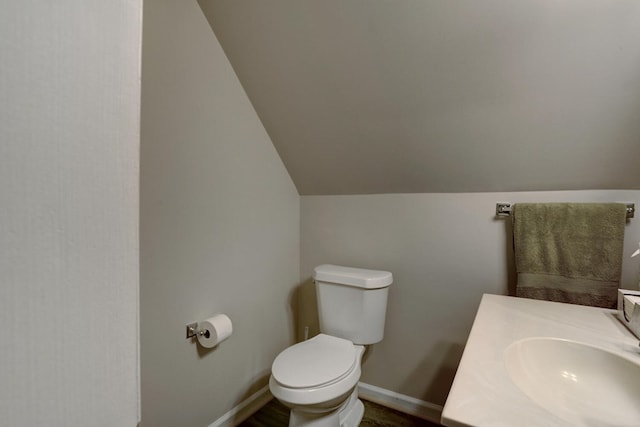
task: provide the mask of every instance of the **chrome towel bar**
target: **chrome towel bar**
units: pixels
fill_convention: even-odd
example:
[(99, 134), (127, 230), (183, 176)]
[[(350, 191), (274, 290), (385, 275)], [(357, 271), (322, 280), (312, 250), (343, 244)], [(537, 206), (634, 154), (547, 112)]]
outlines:
[[(508, 203), (496, 203), (496, 217), (505, 217), (510, 216), (512, 209), (512, 204)], [(631, 204), (626, 204), (626, 218), (634, 218), (635, 210), (635, 206), (632, 202)]]

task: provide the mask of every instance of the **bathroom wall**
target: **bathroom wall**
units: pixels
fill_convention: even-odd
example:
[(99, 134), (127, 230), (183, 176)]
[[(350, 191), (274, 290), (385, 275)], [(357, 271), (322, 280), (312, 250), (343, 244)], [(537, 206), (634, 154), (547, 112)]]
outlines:
[[(196, 2), (177, 0), (147, 1), (144, 10), (142, 97), (141, 206), (141, 327), (142, 425), (146, 427), (205, 426), (211, 424), (257, 390), (266, 385), (272, 361), (279, 352), (294, 340), (291, 290), (299, 283), (299, 195)], [(219, 312), (225, 312), (233, 321), (234, 334), (214, 350), (203, 350), (185, 336), (185, 325)]]
[(139, 412), (138, 333), (138, 175), (141, 25), (142, 2), (138, 0), (113, 2), (60, 0), (55, 2), (3, 2), (0, 17), (0, 279), (0, 422), (1, 426), (106, 427), (135, 427)]
[(638, 189), (640, 148), (640, 77), (640, 3), (636, 0), (482, 0), (403, 0), (312, 0), (293, 2), (289, 0), (198, 0), (302, 195), (409, 193), (436, 193), (600, 189)]
[[(301, 201), (301, 280), (303, 284), (297, 291), (303, 315), (299, 322), (298, 337), (302, 336), (304, 325), (312, 325), (311, 334), (316, 333), (315, 298), (310, 278), (314, 266), (323, 263), (332, 263), (393, 271), (395, 281), (390, 289), (385, 339), (372, 347), (364, 364), (361, 381), (439, 405), (444, 404), (480, 300), (483, 293), (507, 294), (515, 283), (509, 220), (494, 218), (496, 202), (553, 201), (604, 201), (631, 202), (640, 208), (640, 191), (597, 191), (374, 195), (348, 196), (302, 196)], [(640, 240), (640, 216), (627, 223), (622, 283), (625, 288), (637, 289), (640, 267), (639, 258), (629, 258)]]

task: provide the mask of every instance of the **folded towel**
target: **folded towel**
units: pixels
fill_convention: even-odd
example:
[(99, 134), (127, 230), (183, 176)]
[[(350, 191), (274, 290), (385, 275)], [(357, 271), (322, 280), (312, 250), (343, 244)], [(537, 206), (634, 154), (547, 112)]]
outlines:
[(630, 321), (632, 314), (637, 306), (640, 306), (640, 296), (630, 295), (624, 295), (623, 300), (623, 308), (624, 318), (628, 321)]
[(516, 296), (609, 308), (617, 308), (617, 291), (621, 277), (626, 205), (621, 203), (545, 203), (541, 204), (519, 203), (514, 205), (512, 214), (513, 224), (515, 260), (517, 275)]

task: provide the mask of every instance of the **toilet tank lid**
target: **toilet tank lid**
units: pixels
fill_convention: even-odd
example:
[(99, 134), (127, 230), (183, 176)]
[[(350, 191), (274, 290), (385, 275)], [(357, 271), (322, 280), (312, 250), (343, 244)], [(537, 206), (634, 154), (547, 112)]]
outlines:
[(369, 289), (383, 288), (389, 286), (393, 280), (392, 272), (348, 267), (326, 264), (315, 267), (314, 272), (313, 279), (317, 281), (341, 284)]

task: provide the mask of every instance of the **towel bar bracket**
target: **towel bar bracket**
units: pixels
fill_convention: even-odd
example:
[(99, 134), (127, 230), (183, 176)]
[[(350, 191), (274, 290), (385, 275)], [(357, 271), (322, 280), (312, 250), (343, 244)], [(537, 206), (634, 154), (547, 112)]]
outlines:
[[(509, 203), (496, 203), (496, 217), (506, 217), (511, 215), (512, 209), (512, 205)], [(634, 218), (635, 210), (635, 204), (626, 204), (626, 218), (631, 219), (629, 218)]]
[(497, 203), (496, 206), (496, 216), (501, 217), (505, 217), (510, 215), (512, 209), (511, 208), (511, 204), (507, 203)]

